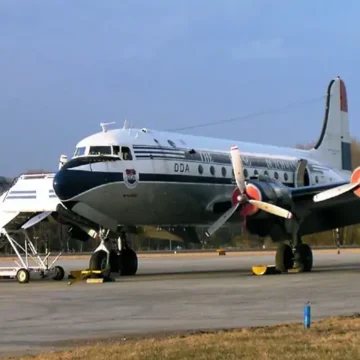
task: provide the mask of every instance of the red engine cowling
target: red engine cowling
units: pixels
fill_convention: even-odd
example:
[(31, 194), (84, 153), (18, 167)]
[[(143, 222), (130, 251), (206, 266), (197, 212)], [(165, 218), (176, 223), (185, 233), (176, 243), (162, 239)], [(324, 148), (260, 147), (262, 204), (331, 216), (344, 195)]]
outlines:
[[(247, 183), (249, 184), (246, 184), (246, 188), (245, 192), (248, 198), (250, 199), (262, 201), (262, 195), (260, 189), (255, 185), (251, 183)], [(244, 216), (249, 216), (253, 215), (260, 210), (258, 208), (252, 204), (247, 203), (240, 206), (239, 211), (240, 215), (246, 217)], [(232, 195), (232, 204), (234, 205), (239, 202), (238, 201), (238, 197), (240, 196), (240, 190), (237, 188), (235, 188)]]
[[(273, 204), (287, 209), (291, 208), (291, 198), (289, 188), (279, 182), (270, 180), (258, 180), (256, 181), (250, 180), (246, 183), (245, 192), (245, 196), (249, 199), (272, 203)], [(258, 207), (245, 201), (244, 203), (239, 206), (239, 214), (243, 217), (252, 216), (258, 213), (260, 210)], [(239, 202), (240, 190), (237, 188), (235, 188), (232, 194), (232, 204), (234, 205)]]
[[(351, 176), (350, 182), (353, 183), (359, 183), (360, 179), (360, 167), (357, 167), (353, 172)], [(360, 188), (354, 191), (354, 192), (356, 196), (360, 197)]]

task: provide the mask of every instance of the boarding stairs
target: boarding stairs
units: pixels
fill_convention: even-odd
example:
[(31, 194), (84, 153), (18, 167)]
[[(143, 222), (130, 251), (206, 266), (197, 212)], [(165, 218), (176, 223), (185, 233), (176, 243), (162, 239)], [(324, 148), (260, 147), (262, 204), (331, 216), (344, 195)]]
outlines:
[[(61, 280), (64, 276), (64, 271), (62, 267), (54, 265), (62, 253), (57, 255), (52, 263), (48, 266), (49, 251), (43, 259), (37, 252), (27, 232), (28, 229), (46, 219), (50, 221), (55, 221), (52, 216), (60, 202), (54, 191), (53, 186), (54, 173), (40, 173), (36, 174), (24, 174), (18, 177), (14, 182), (11, 187), (0, 196), (0, 245), (7, 241), (12, 247), (17, 257), (14, 266), (0, 267), (0, 277), (4, 277), (17, 278), (19, 283), (27, 283), (34, 274), (39, 275), (44, 278), (52, 275), (54, 280)], [(25, 240), (23, 246), (15, 238), (14, 234), (22, 234)]]

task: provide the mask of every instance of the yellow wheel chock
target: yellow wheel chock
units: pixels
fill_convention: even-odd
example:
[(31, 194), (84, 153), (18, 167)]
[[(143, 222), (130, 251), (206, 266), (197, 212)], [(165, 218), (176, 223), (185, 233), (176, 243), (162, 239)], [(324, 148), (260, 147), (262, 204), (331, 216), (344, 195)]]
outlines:
[(252, 267), (252, 272), (253, 274), (258, 276), (265, 275), (269, 275), (280, 274), (281, 272), (277, 270), (275, 265), (258, 265)]
[[(108, 276), (103, 276), (105, 275), (103, 274), (109, 270), (107, 267), (106, 269), (100, 270), (88, 270), (90, 269), (82, 270), (76, 270), (70, 271), (70, 272), (69, 278), (72, 279), (68, 282), (68, 286), (69, 285), (75, 284), (74, 283), (84, 279), (87, 278), (87, 283), (100, 283), (114, 281), (116, 280), (112, 277)], [(91, 278), (89, 277), (94, 274), (100, 275), (100, 277), (96, 278)]]

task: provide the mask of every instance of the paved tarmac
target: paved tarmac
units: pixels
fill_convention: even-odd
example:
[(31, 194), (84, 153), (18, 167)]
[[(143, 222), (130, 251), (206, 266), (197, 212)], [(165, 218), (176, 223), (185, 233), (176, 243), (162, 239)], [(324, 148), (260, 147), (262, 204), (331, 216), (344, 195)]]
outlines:
[[(258, 277), (251, 274), (251, 265), (274, 262), (274, 255), (227, 256), (194, 257), (139, 258), (139, 271), (136, 277), (117, 278), (116, 282), (103, 284), (88, 284), (82, 282), (69, 286), (66, 280), (59, 282), (51, 280), (35, 280), (27, 284), (19, 284), (14, 280), (0, 280), (0, 322), (1, 326), (0, 347), (0, 356), (51, 350), (68, 345), (74, 340), (150, 334), (158, 332), (222, 328), (243, 327), (302, 321), (303, 305), (311, 300), (313, 320), (332, 315), (342, 315), (360, 312), (360, 253), (344, 252), (339, 256), (334, 252), (314, 252), (314, 269), (312, 273), (275, 275)], [(88, 260), (64, 260), (60, 263), (67, 270), (87, 267)], [(10, 265), (8, 261), (0, 265)]]

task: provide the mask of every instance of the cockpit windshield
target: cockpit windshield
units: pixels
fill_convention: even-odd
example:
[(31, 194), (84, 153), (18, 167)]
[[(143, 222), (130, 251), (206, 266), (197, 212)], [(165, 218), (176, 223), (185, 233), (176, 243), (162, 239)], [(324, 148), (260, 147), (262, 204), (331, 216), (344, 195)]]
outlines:
[(112, 150), (111, 146), (91, 146), (89, 151), (89, 155), (112, 155)]
[(76, 148), (76, 149), (73, 156), (75, 157), (85, 155), (85, 152), (86, 148), (84, 147), (78, 147), (80, 148)]
[(78, 157), (86, 155), (94, 156), (99, 155), (113, 155), (119, 157), (119, 159), (126, 160), (131, 160), (133, 159), (131, 151), (129, 147), (125, 146), (114, 145), (112, 146), (90, 146), (90, 148), (82, 147), (78, 147), (75, 151), (73, 157)]

